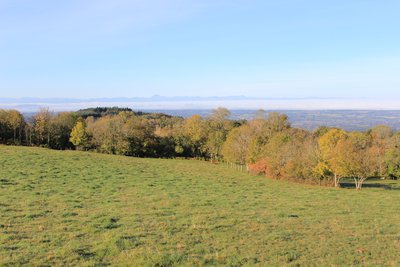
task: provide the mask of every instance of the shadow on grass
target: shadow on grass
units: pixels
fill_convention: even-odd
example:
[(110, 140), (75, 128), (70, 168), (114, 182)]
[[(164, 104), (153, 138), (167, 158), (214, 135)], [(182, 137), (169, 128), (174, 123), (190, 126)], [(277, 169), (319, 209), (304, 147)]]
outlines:
[[(400, 187), (392, 186), (390, 184), (384, 183), (380, 183), (376, 181), (380, 181), (379, 180), (372, 180), (376, 182), (373, 183), (367, 183), (363, 184), (362, 188), (374, 188), (388, 190), (400, 190)], [(350, 189), (355, 189), (355, 184), (352, 182), (346, 182), (348, 181), (340, 183), (341, 188)]]
[(0, 185), (16, 185), (16, 183), (8, 179), (3, 178), (1, 179), (0, 180)]

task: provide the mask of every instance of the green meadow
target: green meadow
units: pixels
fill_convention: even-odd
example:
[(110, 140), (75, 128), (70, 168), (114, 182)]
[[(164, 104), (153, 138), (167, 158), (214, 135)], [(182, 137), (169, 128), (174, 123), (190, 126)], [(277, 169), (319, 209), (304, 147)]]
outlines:
[(26, 265), (31, 266), (115, 266), (202, 266), (206, 265), (247, 266), (400, 266), (400, 181), (368, 181), (361, 192), (350, 188), (338, 189), (304, 185), (252, 176), (220, 165), (191, 160), (147, 159), (71, 151), (58, 151), (36, 148), (0, 146), (0, 266)]

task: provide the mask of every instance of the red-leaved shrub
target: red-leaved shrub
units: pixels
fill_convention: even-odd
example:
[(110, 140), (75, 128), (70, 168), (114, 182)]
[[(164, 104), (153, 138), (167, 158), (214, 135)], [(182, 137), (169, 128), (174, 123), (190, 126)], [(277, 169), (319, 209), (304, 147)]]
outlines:
[(262, 159), (252, 164), (249, 164), (248, 169), (250, 173), (254, 175), (258, 175), (265, 174), (267, 168), (267, 164), (265, 160)]

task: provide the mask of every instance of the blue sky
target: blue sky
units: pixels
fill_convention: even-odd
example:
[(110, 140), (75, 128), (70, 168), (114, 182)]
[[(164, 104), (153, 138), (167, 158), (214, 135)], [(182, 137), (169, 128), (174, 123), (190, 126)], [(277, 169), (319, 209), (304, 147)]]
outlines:
[(65, 1), (43, 0), (0, 0), (0, 97), (144, 97), (156, 94), (167, 96), (218, 96), (241, 95), (263, 97), (375, 97), (400, 98), (400, 1), (352, 0), (318, 1), (296, 0), (257, 1), (247, 0), (203, 0), (199, 1), (179, 0), (73, 0)]

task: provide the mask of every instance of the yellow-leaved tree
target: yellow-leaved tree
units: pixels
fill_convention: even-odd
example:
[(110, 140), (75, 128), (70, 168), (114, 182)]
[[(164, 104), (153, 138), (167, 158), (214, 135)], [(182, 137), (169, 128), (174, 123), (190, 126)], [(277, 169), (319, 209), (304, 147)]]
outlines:
[(13, 139), (14, 143), (16, 143), (17, 135), (17, 131), (19, 128), (19, 141), (21, 136), (21, 131), (24, 121), (23, 115), (18, 111), (16, 110), (10, 110), (9, 113), (9, 123), (11, 127), (13, 130)]
[(334, 177), (334, 183), (335, 187), (340, 187), (340, 180), (343, 174), (342, 166), (339, 161), (338, 143), (342, 140), (346, 139), (347, 133), (340, 129), (331, 129), (323, 135), (318, 139), (318, 143), (322, 162), (318, 166), (319, 172), (324, 175), (328, 172), (332, 173)]
[(84, 150), (87, 148), (89, 139), (85, 128), (85, 124), (83, 121), (79, 120), (74, 127), (71, 132), (70, 137), (70, 142), (79, 150)]

